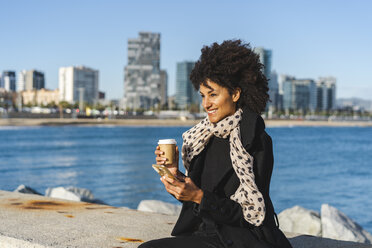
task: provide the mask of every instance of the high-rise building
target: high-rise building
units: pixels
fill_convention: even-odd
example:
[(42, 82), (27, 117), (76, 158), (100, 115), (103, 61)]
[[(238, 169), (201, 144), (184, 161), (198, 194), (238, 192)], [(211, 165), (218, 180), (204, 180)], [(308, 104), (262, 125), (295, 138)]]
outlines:
[(289, 76), (284, 74), (280, 74), (278, 78), (279, 90), (278, 108), (280, 110), (284, 110), (284, 88), (283, 90), (284, 82), (290, 79), (287, 78), (292, 78)]
[(276, 72), (274, 71), (272, 71), (270, 77), (269, 85), (269, 89), (270, 101), (271, 99), (270, 105), (275, 109), (279, 109), (280, 105), (279, 89), (278, 76)]
[(294, 110), (311, 111), (315, 111), (317, 102), (317, 93), (315, 81), (311, 79), (296, 79), (293, 77), (288, 76), (284, 77), (283, 84), (283, 108), (286, 110)]
[(124, 96), (125, 108), (133, 110), (142, 109), (146, 110), (161, 105), (166, 104), (166, 99), (167, 79), (166, 72), (160, 70), (160, 33), (140, 32), (138, 38), (134, 39), (128, 39), (128, 63), (124, 70), (125, 77), (124, 82)]
[(336, 78), (332, 77), (320, 77), (318, 81), (317, 82), (317, 110), (320, 111), (325, 111), (334, 110), (336, 107)]
[(167, 85), (168, 87), (168, 76), (166, 71), (164, 70), (160, 70), (160, 86), (161, 102), (160, 101), (161, 106), (167, 106), (168, 104)]
[(27, 71), (25, 70), (21, 70), (23, 71), (20, 71), (18, 75), (18, 79), (16, 87), (16, 89), (19, 93), (20, 92), (25, 90), (26, 80)]
[(192, 104), (199, 106), (200, 104), (200, 97), (198, 93), (194, 88), (190, 80), (190, 74), (193, 68), (194, 68), (195, 62), (186, 61), (177, 63), (176, 78), (176, 92), (175, 101), (177, 105), (178, 108), (183, 109), (187, 109)]
[(91, 104), (95, 104), (98, 100), (99, 71), (86, 67), (82, 66), (61, 67), (59, 70), (59, 84), (60, 100), (65, 101), (71, 103), (82, 102), (86, 102)]
[[(276, 77), (276, 73), (272, 74), (271, 68), (272, 66), (272, 51), (264, 48), (262, 47), (256, 47), (255, 49), (254, 47), (254, 52), (259, 55), (260, 61), (264, 66), (263, 71), (265, 77), (269, 80), (268, 83), (269, 90), (268, 94), (271, 101), (267, 103), (267, 109), (270, 110), (275, 109), (277, 106), (279, 91), (278, 82)], [(274, 76), (274, 78), (271, 77)]]
[(0, 88), (4, 88), (6, 91), (11, 92), (16, 90), (16, 75), (14, 71), (3, 71), (2, 75), (0, 79)]
[(260, 61), (264, 66), (263, 72), (267, 79), (270, 79), (271, 71), (272, 53), (272, 51), (264, 48), (262, 47), (256, 47), (255, 49), (254, 47), (254, 52), (259, 55)]
[(45, 88), (45, 80), (44, 73), (36, 70), (29, 70), (25, 72), (24, 90), (31, 90), (36, 89), (36, 90), (40, 89)]
[(285, 110), (289, 110), (291, 107), (292, 109), (292, 100), (293, 96), (292, 91), (292, 81), (296, 78), (288, 75), (280, 75), (280, 90), (282, 94), (283, 104), (283, 109)]

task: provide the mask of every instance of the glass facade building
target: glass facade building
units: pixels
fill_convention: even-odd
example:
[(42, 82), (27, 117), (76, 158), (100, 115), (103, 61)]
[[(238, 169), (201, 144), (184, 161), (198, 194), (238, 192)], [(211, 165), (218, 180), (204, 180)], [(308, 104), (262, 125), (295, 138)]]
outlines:
[(3, 72), (0, 78), (0, 88), (4, 88), (5, 90), (9, 92), (16, 91), (16, 73), (13, 71), (3, 71)]
[(276, 109), (278, 105), (279, 89), (277, 77), (276, 73), (271, 71), (272, 69), (272, 50), (269, 50), (262, 47), (256, 47), (258, 48), (254, 48), (254, 52), (259, 55), (260, 61), (264, 66), (263, 71), (265, 77), (269, 80), (268, 83), (269, 90), (268, 94), (271, 101), (267, 103), (267, 109)]
[(333, 77), (322, 77), (316, 82), (312, 79), (296, 79), (292, 77), (284, 75), (281, 75), (281, 90), (283, 97), (283, 110), (308, 110), (312, 112), (317, 111), (325, 111), (334, 110), (336, 107), (336, 79)]
[(40, 89), (45, 88), (45, 80), (44, 73), (36, 70), (29, 70), (25, 72), (25, 79), (24, 90), (32, 90), (36, 89), (36, 90)]
[(99, 71), (86, 67), (82, 66), (72, 67), (61, 67), (59, 70), (59, 88), (60, 100), (72, 103), (81, 102), (79, 101), (87, 102), (91, 104), (95, 104), (98, 100)]
[(176, 94), (175, 101), (177, 105), (178, 108), (183, 109), (187, 109), (191, 104), (200, 105), (200, 97), (199, 93), (195, 90), (190, 80), (190, 74), (193, 68), (194, 68), (195, 62), (185, 61), (177, 63), (176, 74)]
[(317, 93), (316, 84), (314, 80), (310, 79), (296, 79), (293, 77), (288, 76), (283, 78), (283, 109), (288, 110), (315, 111), (317, 104)]
[(336, 107), (336, 78), (332, 77), (320, 77), (317, 83), (317, 110), (320, 111), (325, 111), (334, 110)]

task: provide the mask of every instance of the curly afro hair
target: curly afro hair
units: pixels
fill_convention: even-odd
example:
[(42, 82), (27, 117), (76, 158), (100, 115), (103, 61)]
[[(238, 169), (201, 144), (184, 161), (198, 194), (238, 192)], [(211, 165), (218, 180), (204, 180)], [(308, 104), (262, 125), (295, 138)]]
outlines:
[(261, 112), (265, 111), (266, 104), (269, 98), (268, 91), (268, 80), (262, 72), (263, 66), (259, 61), (259, 57), (251, 48), (249, 44), (245, 44), (240, 40), (227, 40), (220, 44), (214, 43), (210, 46), (204, 46), (201, 50), (201, 55), (190, 75), (190, 79), (195, 89), (199, 90), (201, 84), (207, 86), (208, 79), (229, 90), (230, 94), (237, 88), (241, 88), (241, 96), (237, 103), (237, 107), (248, 107), (250, 110), (260, 114)]

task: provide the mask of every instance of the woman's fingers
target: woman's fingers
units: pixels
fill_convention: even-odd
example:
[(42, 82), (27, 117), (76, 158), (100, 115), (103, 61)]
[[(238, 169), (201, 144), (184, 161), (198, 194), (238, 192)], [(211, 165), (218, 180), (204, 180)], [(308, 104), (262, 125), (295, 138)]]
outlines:
[(157, 157), (155, 158), (157, 163), (158, 164), (165, 164), (166, 158), (161, 157)]
[(159, 146), (157, 146), (155, 152), (154, 152), (156, 156), (156, 163), (159, 164), (165, 164), (166, 158), (161, 157), (161, 155), (165, 154), (163, 153), (165, 152), (161, 151)]
[(202, 195), (200, 196), (199, 192), (201, 191), (193, 182), (190, 178), (186, 177), (185, 182), (181, 182), (177, 180), (171, 178), (167, 176), (162, 176), (161, 179), (167, 191), (168, 192), (173, 195), (176, 199), (181, 200), (189, 201), (193, 201), (200, 204), (201, 199)]
[(175, 179), (173, 179), (167, 176), (163, 176), (162, 179), (163, 183), (166, 182), (172, 190), (178, 193), (178, 194), (182, 194), (185, 188), (185, 183), (179, 181)]
[(168, 176), (164, 176), (162, 177), (163, 179), (164, 180), (170, 184), (176, 187), (180, 187), (182, 183), (177, 180), (173, 179)]
[(158, 146), (157, 146), (155, 152), (155, 154), (159, 156), (163, 154), (165, 153), (159, 149), (161, 148)]
[(179, 156), (179, 150), (177, 145), (176, 147), (176, 156), (175, 157), (178, 164)]
[(168, 193), (172, 194), (173, 195), (178, 199), (179, 199), (179, 195), (178, 188), (171, 184), (166, 180), (166, 176), (160, 178), (164, 185)]

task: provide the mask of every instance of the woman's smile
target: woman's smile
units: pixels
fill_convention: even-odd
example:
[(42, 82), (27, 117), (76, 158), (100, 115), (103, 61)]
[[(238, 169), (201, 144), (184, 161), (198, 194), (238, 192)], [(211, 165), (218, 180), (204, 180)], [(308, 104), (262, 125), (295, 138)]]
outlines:
[(212, 115), (212, 114), (216, 113), (217, 109), (213, 109), (215, 110), (209, 110), (207, 111), (208, 115)]

